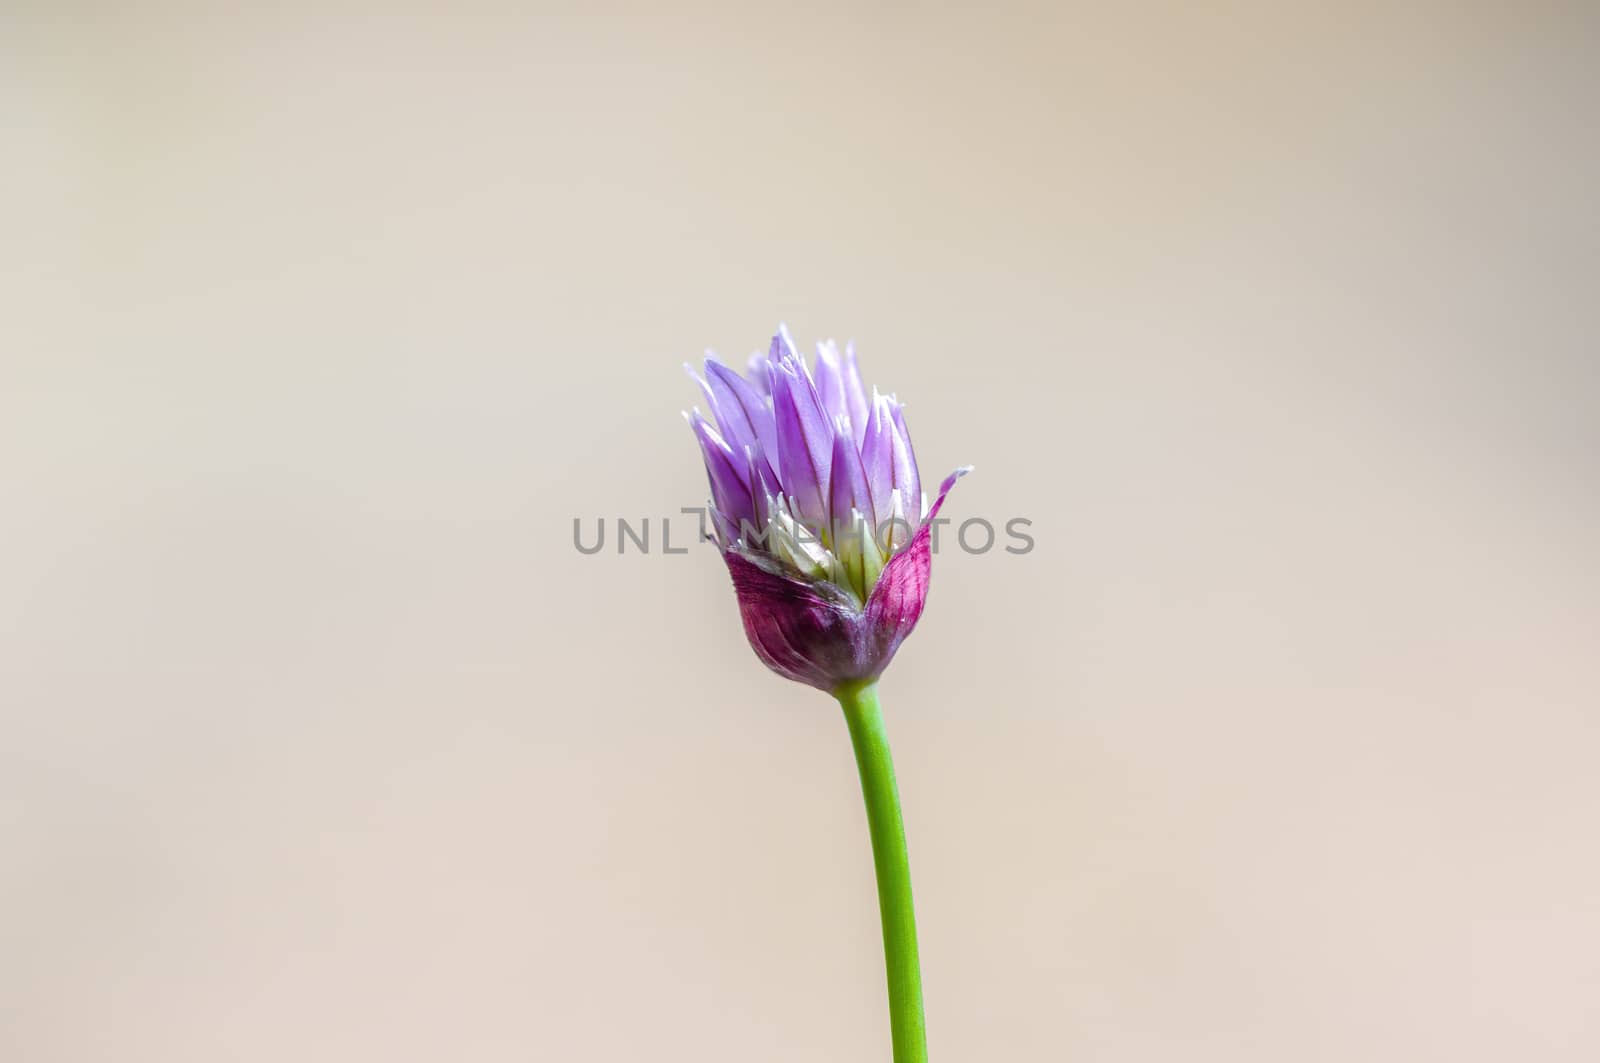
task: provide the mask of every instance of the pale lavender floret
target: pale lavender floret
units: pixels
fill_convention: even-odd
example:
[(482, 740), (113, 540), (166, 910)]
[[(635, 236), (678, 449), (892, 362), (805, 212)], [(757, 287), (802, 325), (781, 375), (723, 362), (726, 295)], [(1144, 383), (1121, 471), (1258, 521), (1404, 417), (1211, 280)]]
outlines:
[(820, 344), (814, 373), (781, 327), (765, 354), (752, 354), (744, 377), (708, 357), (700, 384), (715, 425), (695, 411), (688, 419), (701, 445), (712, 493), (713, 518), (724, 557), (733, 576), (748, 637), (761, 658), (782, 675), (826, 689), (879, 674), (920, 616), (930, 570), (929, 523), (962, 470), (947, 479), (925, 517), (922, 511), (920, 477), (901, 405), (893, 398), (863, 389), (853, 345)]
[(728, 442), (739, 452), (757, 443), (767, 454), (776, 453), (777, 446), (774, 422), (766, 397), (742, 376), (708, 357), (705, 363), (704, 385), (708, 400)]
[(835, 425), (849, 418), (850, 412), (846, 399), (843, 372), (836, 345), (830, 340), (817, 345), (818, 354), (814, 376), (817, 390), (825, 412)]
[(843, 387), (851, 426), (856, 446), (860, 447), (865, 433), (869, 410), (866, 391), (861, 380), (853, 342), (847, 342), (845, 349), (842, 368)]
[(831, 473), (831, 511), (834, 527), (847, 526), (853, 512), (859, 512), (873, 526), (874, 506), (861, 456), (846, 434), (835, 434), (830, 463)]
[(725, 533), (730, 528), (737, 529), (742, 521), (755, 522), (756, 508), (752, 492), (747, 459), (735, 453), (726, 441), (696, 410), (688, 418), (700, 444), (710, 483), (715, 516), (719, 518), (719, 530)]
[(902, 405), (890, 398), (889, 407), (894, 430), (893, 435), (894, 444), (892, 456), (893, 476), (893, 487), (900, 490), (907, 511), (914, 520), (921, 517), (922, 492), (919, 472), (909, 432), (905, 423)]
[[(863, 461), (880, 525), (894, 516), (901, 516), (913, 526), (920, 520), (922, 500), (919, 473), (901, 409), (896, 399), (874, 392), (872, 408), (861, 447)], [(895, 514), (892, 499), (896, 489), (900, 494), (901, 514)], [(903, 540), (908, 534), (907, 529), (899, 528)]]
[(773, 403), (779, 461), (777, 471), (786, 494), (796, 508), (796, 517), (812, 528), (822, 529), (828, 519), (833, 430), (804, 366), (787, 360), (779, 366), (774, 379)]
[[(848, 582), (861, 593), (869, 592), (867, 577), (866, 545), (862, 540), (876, 526), (871, 499), (860, 455), (846, 434), (836, 433), (834, 440), (831, 464), (829, 545), (843, 567)], [(857, 524), (857, 515), (865, 524)]]
[(815, 377), (818, 391), (826, 411), (835, 424), (848, 423), (855, 446), (860, 447), (865, 433), (870, 407), (861, 380), (852, 343), (847, 345), (842, 357), (836, 343), (832, 339), (817, 344), (818, 356)]
[(772, 364), (767, 355), (757, 350), (748, 357), (745, 376), (755, 389), (770, 399), (772, 390), (771, 380), (772, 370)]

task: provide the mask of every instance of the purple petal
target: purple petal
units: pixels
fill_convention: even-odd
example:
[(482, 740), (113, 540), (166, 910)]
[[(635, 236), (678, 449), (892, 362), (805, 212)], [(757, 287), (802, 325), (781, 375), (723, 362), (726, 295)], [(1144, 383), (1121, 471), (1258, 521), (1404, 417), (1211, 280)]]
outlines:
[[(867, 592), (869, 547), (865, 539), (873, 534), (876, 524), (859, 453), (847, 435), (835, 434), (831, 466), (831, 501), (828, 545), (840, 563), (855, 595), (864, 597)], [(873, 548), (872, 575), (876, 575), (881, 561), (881, 553)], [(857, 524), (857, 513), (865, 522)]]
[[(815, 373), (816, 386), (822, 406), (830, 421), (837, 423), (842, 419), (849, 421), (851, 414), (846, 402), (843, 374), (837, 347), (832, 340), (817, 344), (818, 355)], [(854, 425), (852, 421), (852, 436), (854, 432)]]
[(710, 483), (713, 503), (719, 512), (737, 527), (741, 521), (755, 521), (755, 510), (749, 486), (748, 465), (744, 459), (735, 455), (727, 443), (697, 411), (689, 417), (690, 424), (700, 443)]
[(712, 411), (714, 416), (716, 412), (716, 400), (706, 380), (695, 369), (690, 363), (684, 361), (683, 366), (684, 371), (695, 383), (700, 390), (708, 406)]
[(753, 502), (759, 519), (766, 519), (765, 500), (769, 497), (780, 497), (783, 493), (780, 479), (773, 468), (765, 450), (759, 442), (748, 448), (746, 453), (750, 488)]
[(746, 378), (752, 387), (764, 396), (770, 397), (772, 390), (772, 365), (767, 356), (758, 351), (750, 355), (747, 361)]
[(860, 447), (864, 437), (870, 409), (860, 375), (853, 342), (846, 345), (842, 367), (842, 385), (845, 402), (856, 446)]
[(901, 490), (908, 513), (913, 513), (920, 518), (923, 501), (919, 473), (909, 433), (903, 415), (903, 407), (891, 399), (891, 410), (894, 445), (893, 452), (894, 486)]
[(714, 405), (717, 418), (730, 445), (739, 451), (758, 442), (767, 453), (775, 452), (777, 447), (775, 425), (772, 412), (762, 394), (744, 378), (712, 358), (706, 358), (704, 386)]
[(875, 512), (887, 519), (893, 511), (891, 493), (894, 487), (894, 429), (886, 398), (874, 392), (872, 405), (861, 446), (864, 470)]
[(835, 435), (830, 466), (830, 512), (833, 533), (837, 537), (842, 529), (849, 530), (852, 509), (858, 512), (867, 520), (869, 528), (876, 526), (875, 512), (860, 454), (845, 435)]
[[(686, 362), (683, 367), (700, 389), (710, 411), (718, 433), (736, 455), (744, 450), (753, 440), (750, 429), (741, 413), (726, 392), (721, 397), (708, 379), (709, 375), (703, 376)], [(706, 362), (707, 368), (713, 363), (713, 358), (708, 355)], [(724, 406), (735, 406), (731, 413)]]
[(769, 363), (776, 367), (797, 363), (803, 367), (805, 362), (800, 356), (788, 332), (786, 325), (780, 324), (778, 332), (773, 336), (769, 347), (768, 356)]
[(898, 487), (907, 513), (914, 521), (921, 518), (921, 486), (915, 459), (899, 404), (893, 399), (874, 392), (874, 401), (862, 447), (863, 459), (867, 478), (877, 512), (887, 517), (892, 510), (890, 499), (891, 492)]
[(786, 364), (775, 373), (773, 402), (776, 425), (777, 469), (785, 494), (794, 500), (797, 517), (812, 528), (820, 528), (826, 522), (833, 437), (831, 425), (824, 415), (810, 380), (797, 374), (791, 365)]

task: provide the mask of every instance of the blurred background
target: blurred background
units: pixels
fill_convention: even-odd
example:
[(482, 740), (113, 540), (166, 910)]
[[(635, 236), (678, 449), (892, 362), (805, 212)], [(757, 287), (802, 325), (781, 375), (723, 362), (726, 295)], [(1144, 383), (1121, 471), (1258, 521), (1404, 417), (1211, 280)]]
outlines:
[[(846, 729), (829, 699), (767, 674), (746, 646), (716, 553), (661, 554), (660, 521), (706, 498), (703, 469), (678, 412), (699, 399), (678, 365), (709, 347), (741, 360), (785, 320), (800, 341), (856, 339), (867, 379), (904, 399), (927, 481), (971, 461), (949, 516), (1032, 520), (1030, 554), (940, 552), (927, 615), (881, 687), (906, 799), (935, 1060), (1586, 1060), (1600, 1059), (1600, 568), (1596, 10), (1588, 4), (1001, 5), (421, 7), (380, 15), (351, 8), (7, 4), (0, 18), (0, 1056), (21, 1063), (415, 1060), (884, 1061), (888, 1039), (871, 863)], [(572, 522), (651, 519), (652, 552), (579, 554)]]

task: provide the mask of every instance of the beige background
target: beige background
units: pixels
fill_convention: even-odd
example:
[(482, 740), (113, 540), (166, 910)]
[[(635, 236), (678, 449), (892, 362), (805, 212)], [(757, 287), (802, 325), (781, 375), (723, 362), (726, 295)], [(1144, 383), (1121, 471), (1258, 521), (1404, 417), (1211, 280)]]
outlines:
[(1585, 1061), (1600, 1058), (1600, 751), (1596, 68), (1600, 21), (1588, 5), (1062, 7), (961, 12), (909, 3), (825, 14), (747, 7), (516, 15), (484, 8), (391, 15), (7, 7), (0, 28), (0, 267), (0, 1059), (22, 1063), (277, 1061), (884, 1061), (887, 1039), (867, 845), (843, 723), (825, 698), (767, 675), (746, 648), (716, 556), (578, 556), (572, 518), (664, 516), (704, 498), (703, 474), (677, 411), (695, 399), (677, 364), (709, 345), (741, 358), (785, 318), (801, 339), (856, 337), (869, 378), (905, 398), (927, 478), (973, 461), (950, 514), (1034, 520), (1032, 555), (940, 555), (928, 616), (883, 686), (907, 800), (936, 1060)]

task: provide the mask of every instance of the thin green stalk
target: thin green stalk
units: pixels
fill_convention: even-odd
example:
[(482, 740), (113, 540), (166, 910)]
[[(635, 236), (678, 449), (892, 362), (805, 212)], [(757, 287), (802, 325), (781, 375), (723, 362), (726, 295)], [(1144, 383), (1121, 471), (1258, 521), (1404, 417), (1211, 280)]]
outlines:
[(891, 754), (874, 683), (842, 686), (835, 694), (843, 708), (858, 766), (871, 837), (883, 933), (894, 1063), (927, 1063), (927, 1054), (921, 979), (905, 832)]

